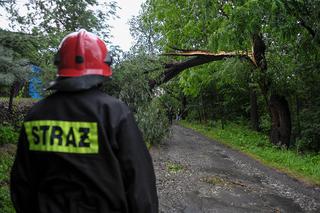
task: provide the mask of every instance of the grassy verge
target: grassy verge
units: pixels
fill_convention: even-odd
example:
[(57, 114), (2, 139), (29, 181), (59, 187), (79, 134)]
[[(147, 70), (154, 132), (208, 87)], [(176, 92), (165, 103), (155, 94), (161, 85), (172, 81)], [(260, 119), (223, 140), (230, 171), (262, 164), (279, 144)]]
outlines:
[(11, 125), (4, 125), (0, 124), (0, 212), (3, 213), (13, 213), (15, 212), (10, 199), (9, 186), (9, 176), (11, 168), (13, 163), (14, 157), (16, 150), (16, 144), (18, 140), (18, 134)]
[(268, 137), (259, 133), (252, 131), (246, 127), (231, 123), (227, 124), (224, 129), (217, 127), (211, 127), (208, 125), (184, 121), (181, 121), (179, 124), (185, 127), (190, 128), (212, 139), (218, 140), (218, 141), (242, 152), (258, 160), (264, 164), (273, 167), (305, 182), (311, 184), (320, 185), (320, 154), (311, 154), (301, 155), (293, 150), (281, 149), (272, 145), (268, 140)]
[(0, 146), (0, 198), (0, 212), (3, 213), (14, 213), (15, 211), (12, 205), (12, 203), (10, 199), (9, 186), (9, 176), (10, 170), (12, 166), (14, 158), (15, 147), (16, 146), (11, 144), (7, 144), (4, 146)]

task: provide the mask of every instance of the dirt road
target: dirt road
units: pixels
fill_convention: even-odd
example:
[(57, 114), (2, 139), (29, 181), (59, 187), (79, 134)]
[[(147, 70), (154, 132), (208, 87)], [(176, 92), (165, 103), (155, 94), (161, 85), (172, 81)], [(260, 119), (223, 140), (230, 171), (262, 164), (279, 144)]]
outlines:
[(203, 212), (208, 213), (215, 212), (219, 213), (230, 212), (291, 212), (320, 212), (320, 187), (309, 186), (272, 169), (265, 167), (258, 162), (236, 151), (230, 149), (214, 141), (208, 139), (189, 129), (174, 125), (172, 128), (172, 136), (160, 147), (151, 149), (152, 155), (156, 172), (158, 191), (160, 206), (160, 212), (171, 213), (171, 212), (192, 213)]

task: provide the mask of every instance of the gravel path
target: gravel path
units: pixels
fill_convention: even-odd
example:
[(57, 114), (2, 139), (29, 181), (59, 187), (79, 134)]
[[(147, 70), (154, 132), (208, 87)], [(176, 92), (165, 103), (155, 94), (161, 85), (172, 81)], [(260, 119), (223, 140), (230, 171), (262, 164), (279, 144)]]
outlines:
[(157, 179), (158, 192), (160, 205), (160, 212), (169, 213), (173, 212), (190, 213), (202, 212), (207, 213), (216, 212), (220, 213), (229, 212), (288, 212), (292, 213), (297, 212), (320, 212), (320, 188), (306, 185), (284, 174), (263, 166), (258, 162), (236, 151), (232, 150), (189, 129), (174, 125), (172, 128), (172, 135), (162, 147), (152, 149), (151, 154), (153, 158)]

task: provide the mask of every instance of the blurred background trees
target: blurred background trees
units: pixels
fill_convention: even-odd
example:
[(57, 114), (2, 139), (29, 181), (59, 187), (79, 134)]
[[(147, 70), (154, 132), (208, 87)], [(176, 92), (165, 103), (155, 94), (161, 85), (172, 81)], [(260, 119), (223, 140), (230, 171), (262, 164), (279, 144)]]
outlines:
[[(167, 135), (169, 126), (165, 112), (161, 107), (157, 96), (149, 88), (147, 71), (158, 65), (158, 61), (147, 54), (155, 53), (152, 47), (153, 40), (149, 40), (149, 46), (143, 40), (140, 46), (133, 47), (131, 52), (126, 54), (117, 46), (110, 44), (111, 28), (109, 21), (117, 16), (118, 7), (116, 1), (79, 0), (81, 1), (43, 0), (26, 1), (22, 6), (20, 1), (11, 0), (0, 2), (0, 6), (8, 12), (11, 31), (5, 30), (0, 30), (0, 77), (1, 96), (7, 97), (10, 93), (9, 108), (9, 115), (6, 108), (7, 103), (3, 104), (5, 98), (0, 99), (0, 114), (3, 118), (0, 124), (9, 124), (19, 128), (24, 114), (28, 110), (13, 110), (13, 97), (28, 97), (28, 94), (21, 94), (22, 88), (29, 86), (31, 65), (37, 65), (42, 70), (41, 77), (43, 84), (41, 91), (46, 96), (48, 92), (43, 90), (48, 83), (55, 78), (56, 69), (53, 65), (53, 57), (57, 50), (60, 42), (65, 35), (83, 28), (98, 35), (105, 40), (114, 57), (113, 74), (113, 79), (108, 81), (104, 87), (105, 91), (127, 103), (134, 113), (144, 137), (146, 143), (150, 145), (158, 143)], [(142, 33), (151, 28), (150, 24), (138, 26), (133, 23), (143, 24), (132, 19), (132, 30), (138, 34)], [(29, 108), (31, 104), (26, 104), (26, 107), (22, 106), (15, 108)], [(12, 117), (19, 118), (12, 121)], [(23, 101), (18, 102), (25, 106)], [(145, 55), (147, 48), (149, 51)]]
[[(113, 79), (106, 84), (105, 90), (126, 102), (136, 114), (141, 126), (146, 132), (152, 129), (167, 129), (168, 120), (185, 118), (222, 126), (227, 122), (238, 122), (246, 124), (256, 131), (269, 135), (271, 142), (279, 146), (294, 147), (301, 151), (320, 151), (319, 137), (320, 109), (319, 86), (320, 77), (319, 54), (320, 50), (319, 25), (320, 1), (303, 0), (187, 0), (166, 1), (162, 0), (147, 0), (142, 6), (139, 15), (132, 18), (130, 25), (131, 32), (136, 42), (129, 52), (123, 53), (119, 48), (110, 46), (117, 53)], [(12, 32), (0, 30), (1, 91), (9, 91), (14, 82), (28, 77), (26, 63), (34, 63), (43, 69), (42, 79), (46, 82), (53, 79), (55, 74), (52, 58), (62, 37), (73, 31), (84, 28), (97, 34), (107, 40), (110, 35), (109, 19), (116, 18), (117, 4), (112, 1), (83, 0), (79, 1), (43, 0), (29, 1), (25, 6), (27, 12), (25, 14), (14, 0), (0, 2), (0, 6), (8, 11)], [(196, 66), (187, 65), (180, 71), (165, 79), (168, 68), (186, 61), (198, 59), (203, 61)], [(178, 56), (185, 52), (200, 51), (210, 54), (233, 54), (233, 57), (225, 57), (215, 60), (207, 60), (205, 55)], [(151, 123), (147, 124), (146, 118), (150, 118)], [(160, 54), (172, 52), (170, 56)]]

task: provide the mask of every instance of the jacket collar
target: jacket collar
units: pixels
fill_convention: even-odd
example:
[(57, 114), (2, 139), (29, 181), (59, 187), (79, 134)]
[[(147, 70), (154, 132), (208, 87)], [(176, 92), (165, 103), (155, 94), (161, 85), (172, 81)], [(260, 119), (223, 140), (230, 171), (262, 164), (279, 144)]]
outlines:
[(106, 77), (99, 75), (85, 75), (87, 76), (73, 77), (59, 77), (55, 80), (49, 83), (49, 85), (47, 88), (47, 90), (65, 91), (68, 92), (78, 91), (92, 89), (90, 88), (96, 87), (101, 84), (106, 80)]

